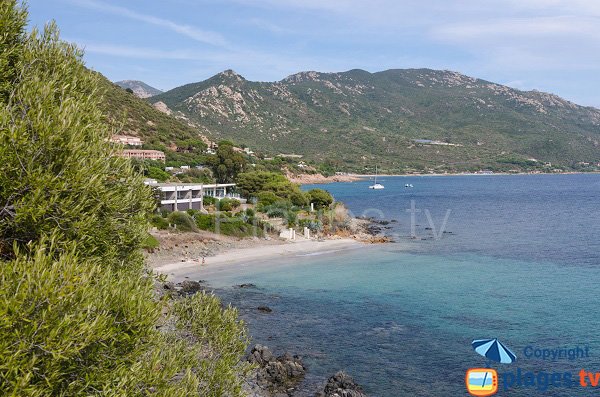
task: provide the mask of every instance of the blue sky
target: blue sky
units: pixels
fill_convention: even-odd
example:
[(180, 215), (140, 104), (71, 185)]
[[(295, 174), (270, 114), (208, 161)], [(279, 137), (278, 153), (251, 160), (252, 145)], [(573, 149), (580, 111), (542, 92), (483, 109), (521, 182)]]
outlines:
[(250, 80), (275, 81), (298, 71), (311, 70), (330, 72), (359, 68), (373, 72), (393, 68), (423, 67), (452, 70), (522, 89), (537, 89), (555, 93), (580, 104), (600, 107), (600, 0), (238, 0), (29, 0), (30, 24), (40, 26), (52, 19), (57, 21), (64, 39), (75, 42), (86, 49), (86, 64), (112, 80), (137, 79), (161, 89), (169, 89), (184, 84), (203, 80), (225, 69), (232, 69)]

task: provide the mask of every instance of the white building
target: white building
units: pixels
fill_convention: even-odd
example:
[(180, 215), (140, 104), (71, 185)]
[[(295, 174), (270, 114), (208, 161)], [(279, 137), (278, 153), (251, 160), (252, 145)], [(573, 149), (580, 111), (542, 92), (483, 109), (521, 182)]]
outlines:
[(149, 186), (158, 188), (161, 193), (161, 209), (169, 211), (183, 211), (191, 209), (203, 210), (203, 196), (209, 196), (217, 199), (230, 198), (240, 199), (239, 195), (233, 192), (236, 184), (203, 184), (181, 183), (156, 183), (146, 182)]
[(113, 135), (110, 140), (115, 143), (132, 146), (142, 146), (143, 142), (139, 137), (123, 135)]

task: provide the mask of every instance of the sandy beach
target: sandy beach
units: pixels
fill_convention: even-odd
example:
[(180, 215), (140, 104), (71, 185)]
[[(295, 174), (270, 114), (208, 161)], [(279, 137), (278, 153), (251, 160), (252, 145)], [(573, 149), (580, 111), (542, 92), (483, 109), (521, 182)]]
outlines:
[(167, 263), (152, 267), (155, 272), (166, 274), (171, 281), (181, 281), (186, 278), (195, 279), (201, 279), (212, 274), (239, 269), (250, 263), (255, 263), (254, 267), (261, 265), (256, 263), (262, 261), (272, 264), (274, 259), (281, 258), (293, 259), (294, 256), (323, 254), (343, 250), (360, 248), (369, 245), (350, 238), (326, 240), (306, 240), (295, 242), (281, 242), (280, 244), (258, 245), (246, 248), (235, 248), (218, 253), (214, 256), (205, 257), (204, 265), (199, 259)]

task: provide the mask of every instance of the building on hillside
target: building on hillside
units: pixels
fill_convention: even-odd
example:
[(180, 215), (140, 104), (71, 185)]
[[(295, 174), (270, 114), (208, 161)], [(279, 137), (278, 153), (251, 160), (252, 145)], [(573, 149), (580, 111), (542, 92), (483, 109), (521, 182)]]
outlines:
[(166, 157), (164, 152), (156, 150), (129, 149), (123, 149), (121, 152), (121, 156), (127, 158), (135, 158), (147, 160), (166, 161)]
[(113, 135), (110, 140), (111, 142), (120, 144), (124, 145), (135, 146), (142, 146), (143, 142), (139, 137), (123, 135)]
[(234, 193), (235, 184), (204, 184), (182, 183), (159, 183), (147, 181), (146, 184), (160, 190), (161, 209), (168, 211), (184, 211), (189, 209), (204, 210), (203, 203), (203, 197), (208, 196), (213, 197), (219, 200), (225, 198), (234, 198), (243, 201), (238, 194)]

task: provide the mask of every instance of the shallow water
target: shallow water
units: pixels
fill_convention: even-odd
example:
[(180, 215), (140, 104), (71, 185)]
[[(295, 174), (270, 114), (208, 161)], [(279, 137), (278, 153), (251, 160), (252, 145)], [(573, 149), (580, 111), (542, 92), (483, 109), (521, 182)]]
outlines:
[[(468, 395), (463, 382), (467, 368), (485, 366), (486, 360), (471, 349), (472, 339), (498, 338), (517, 354), (517, 362), (508, 365), (492, 364), (501, 374), (514, 371), (572, 372), (575, 377), (581, 368), (600, 372), (600, 321), (595, 312), (598, 278), (598, 248), (600, 175), (556, 176), (501, 176), (384, 178), (384, 191), (368, 191), (368, 181), (324, 186), (358, 216), (373, 207), (386, 219), (396, 219), (385, 231), (395, 235), (399, 243), (290, 258), (274, 267), (246, 268), (242, 274), (223, 273), (207, 279), (224, 299), (239, 307), (256, 343), (265, 344), (279, 352), (286, 351), (302, 353), (311, 371), (304, 388), (309, 389), (339, 369), (345, 369), (373, 396), (453, 396)], [(589, 347), (590, 358), (552, 361), (525, 357), (523, 350), (528, 345), (543, 348)], [(546, 390), (523, 386), (502, 390), (508, 383), (501, 378), (499, 395), (522, 396), (541, 395), (558, 396), (589, 395), (594, 391), (576, 385), (570, 388), (550, 387)], [(416, 213), (414, 232), (421, 239), (411, 240), (410, 200), (422, 212)], [(433, 229), (438, 233), (447, 209), (451, 212), (441, 239), (431, 238)], [(273, 313), (263, 315), (255, 309), (263, 304), (272, 307)], [(255, 283), (256, 289), (230, 288), (239, 283)], [(433, 226), (429, 222), (424, 209), (429, 209)], [(404, 189), (404, 183), (413, 183), (414, 189)]]

